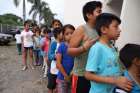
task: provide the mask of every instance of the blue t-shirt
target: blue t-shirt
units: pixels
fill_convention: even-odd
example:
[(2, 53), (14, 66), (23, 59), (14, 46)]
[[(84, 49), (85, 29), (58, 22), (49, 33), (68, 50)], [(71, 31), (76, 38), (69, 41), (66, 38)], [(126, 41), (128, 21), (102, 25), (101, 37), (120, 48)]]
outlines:
[[(101, 76), (109, 77), (110, 76), (120, 76), (121, 74), (120, 66), (118, 62), (118, 54), (115, 49), (116, 48), (111, 48), (106, 45), (99, 42), (96, 42), (96, 44), (92, 46), (89, 52), (86, 68), (86, 71), (94, 72), (96, 75)], [(115, 86), (110, 84), (103, 83), (99, 83), (92, 81), (91, 80), (91, 85), (90, 92), (88, 93), (112, 93)]]
[[(131, 92), (129, 93), (140, 93), (140, 86), (139, 86), (134, 82), (133, 81), (133, 86)], [(124, 74), (124, 76), (130, 80), (134, 81), (132, 77), (131, 79), (131, 77), (128, 72), (129, 71), (125, 71)]]
[[(74, 63), (74, 58), (72, 56), (68, 55), (67, 50), (68, 46), (64, 43), (66, 42), (62, 42), (59, 47), (57, 53), (61, 54), (62, 56), (62, 63), (61, 63), (67, 74), (69, 75), (73, 67)], [(63, 74), (59, 71), (58, 75), (57, 76), (58, 79), (64, 80), (64, 78)]]

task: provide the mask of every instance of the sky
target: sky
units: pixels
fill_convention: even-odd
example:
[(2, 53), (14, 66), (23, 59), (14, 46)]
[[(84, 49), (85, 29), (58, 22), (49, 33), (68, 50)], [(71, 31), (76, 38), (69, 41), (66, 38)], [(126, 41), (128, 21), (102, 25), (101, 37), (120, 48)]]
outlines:
[[(16, 6), (14, 5), (13, 0), (0, 0), (0, 15), (7, 13), (12, 13), (17, 15), (21, 17), (22, 17), (23, 13), (22, 15), (22, 0), (19, 1), (21, 1), (19, 6), (18, 7), (14, 7)], [(52, 12), (58, 14), (54, 17), (58, 19), (59, 19), (63, 22), (64, 7), (64, 0), (42, 0), (45, 1), (49, 4), (49, 6), (52, 11)], [(28, 15), (29, 11), (31, 8), (31, 4), (26, 2), (26, 19), (30, 19), (33, 17), (31, 16)]]

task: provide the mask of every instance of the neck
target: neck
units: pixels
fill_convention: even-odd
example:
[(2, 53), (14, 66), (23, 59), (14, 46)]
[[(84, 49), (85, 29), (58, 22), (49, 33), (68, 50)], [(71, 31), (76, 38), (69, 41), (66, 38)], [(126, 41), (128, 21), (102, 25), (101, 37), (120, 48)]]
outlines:
[(128, 69), (129, 73), (133, 76), (133, 80), (134, 78), (140, 85), (140, 72), (138, 68), (134, 65), (132, 65), (131, 68)]
[(55, 40), (59, 43), (62, 42), (58, 39)]
[(111, 47), (110, 42), (110, 41), (107, 37), (103, 36), (101, 36), (99, 40), (100, 42), (110, 47)]
[(92, 28), (96, 27), (95, 26), (95, 22), (93, 21), (88, 21), (87, 24)]

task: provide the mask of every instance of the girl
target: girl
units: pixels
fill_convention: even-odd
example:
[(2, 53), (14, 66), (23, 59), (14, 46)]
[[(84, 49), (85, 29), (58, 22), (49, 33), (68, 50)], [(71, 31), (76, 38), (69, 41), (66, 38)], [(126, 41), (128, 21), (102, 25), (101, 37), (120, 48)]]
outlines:
[(37, 66), (41, 65), (41, 63), (40, 60), (41, 62), (40, 57), (40, 50), (41, 52), (40, 42), (41, 38), (40, 33), (41, 31), (39, 27), (38, 27), (36, 28), (35, 29), (34, 42), (34, 49), (35, 63), (36, 67)]
[(47, 71), (48, 65), (47, 67), (48, 61), (48, 52), (50, 43), (50, 39), (49, 34), (51, 31), (49, 29), (45, 28), (44, 30), (43, 28), (43, 32), (45, 35), (44, 41), (42, 43), (41, 48), (43, 52), (44, 55), (43, 56), (44, 61), (43, 62), (43, 68), (41, 69), (45, 69), (44, 76), (45, 78), (47, 75)]
[(57, 28), (53, 30), (53, 35), (54, 33), (55, 40), (51, 42), (48, 53), (48, 59), (49, 63), (48, 61), (49, 64), (47, 65), (51, 65), (47, 68), (49, 68), (48, 71), (48, 87), (47, 85), (48, 89), (48, 93), (56, 93), (56, 80), (58, 72), (58, 69), (56, 67), (56, 51), (57, 51), (60, 44), (63, 38), (62, 35), (62, 29), (61, 28)]
[(57, 77), (57, 92), (60, 93), (68, 93), (69, 89), (68, 91), (69, 87), (68, 87), (70, 80), (70, 73), (73, 67), (74, 59), (73, 57), (67, 54), (67, 49), (69, 45), (69, 43), (71, 36), (75, 29), (74, 26), (73, 26), (69, 24), (65, 25), (63, 28), (63, 32), (64, 42), (61, 43), (58, 49), (56, 58), (57, 62), (57, 63), (56, 65), (59, 70)]
[(25, 21), (24, 24), (24, 29), (21, 33), (21, 38), (22, 42), (23, 54), (22, 52), (23, 57), (23, 61), (24, 67), (23, 66), (22, 70), (26, 70), (27, 68), (27, 54), (29, 54), (30, 58), (30, 65), (31, 69), (34, 69), (33, 62), (33, 33), (34, 32), (30, 31), (30, 22), (29, 21)]

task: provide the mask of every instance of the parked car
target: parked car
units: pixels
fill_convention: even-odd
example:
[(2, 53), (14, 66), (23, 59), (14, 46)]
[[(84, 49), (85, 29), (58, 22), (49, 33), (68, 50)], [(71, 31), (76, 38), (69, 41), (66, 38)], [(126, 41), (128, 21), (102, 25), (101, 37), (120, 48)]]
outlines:
[(17, 32), (17, 30), (15, 29), (11, 29), (8, 31), (4, 32), (4, 34), (8, 34), (13, 36), (14, 37)]
[(5, 45), (9, 44), (13, 38), (13, 36), (12, 35), (0, 33), (0, 44), (4, 44)]

